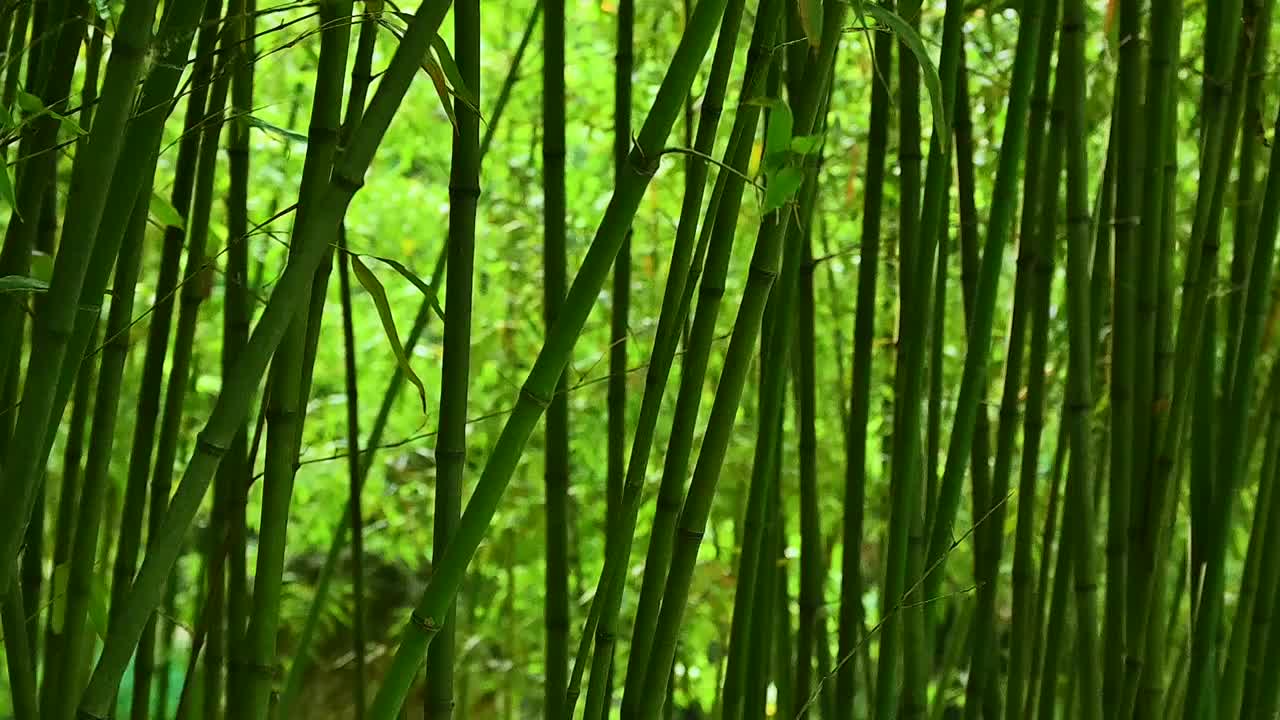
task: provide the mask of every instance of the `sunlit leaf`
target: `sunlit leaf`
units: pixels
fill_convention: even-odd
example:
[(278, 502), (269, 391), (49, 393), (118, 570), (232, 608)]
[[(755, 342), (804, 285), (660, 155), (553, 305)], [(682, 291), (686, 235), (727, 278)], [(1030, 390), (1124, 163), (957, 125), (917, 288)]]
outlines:
[(184, 227), (184, 219), (178, 211), (168, 200), (157, 193), (153, 193), (149, 207), (150, 213), (161, 226), (168, 227), (175, 227), (180, 229)]
[[(437, 290), (427, 283), (401, 263), (389, 258), (365, 254), (360, 254), (359, 257), (366, 257), (388, 265), (417, 288), (429, 301), (433, 310), (443, 323), (444, 319), (443, 310), (439, 304)], [(355, 253), (350, 253), (355, 257)]]
[(772, 154), (785, 151), (788, 147), (792, 136), (793, 122), (793, 117), (789, 108), (785, 103), (780, 101), (773, 105), (769, 115), (765, 149), (766, 157)]
[(819, 47), (823, 24), (823, 0), (797, 0), (800, 19), (802, 26), (810, 45), (814, 48)]
[(824, 137), (820, 134), (813, 134), (815, 135), (799, 136), (793, 137), (790, 142), (789, 148), (791, 152), (801, 155), (808, 155), (817, 152), (821, 147)]
[(793, 198), (803, 181), (803, 172), (797, 167), (790, 166), (783, 168), (778, 172), (770, 177), (768, 183), (765, 194), (763, 211), (767, 213), (781, 208)]
[(358, 256), (351, 254), (350, 258), (355, 276), (373, 300), (385, 333), (397, 362), (405, 376), (418, 390), (423, 411), (426, 412), (426, 390), (421, 380), (412, 369), (409, 360), (399, 339), (390, 305), (383, 286), (373, 273), (360, 261)]
[(33, 114), (38, 114), (43, 112), (47, 109), (44, 103), (40, 98), (29, 92), (19, 89), (17, 93), (17, 105), (25, 112)]

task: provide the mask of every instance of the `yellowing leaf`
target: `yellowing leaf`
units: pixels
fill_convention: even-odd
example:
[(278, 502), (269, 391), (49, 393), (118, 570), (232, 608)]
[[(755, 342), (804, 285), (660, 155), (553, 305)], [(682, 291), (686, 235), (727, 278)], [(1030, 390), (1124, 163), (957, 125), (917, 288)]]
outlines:
[(823, 0), (797, 0), (801, 24), (811, 47), (819, 48), (823, 23)]
[(393, 315), (384, 289), (379, 280), (359, 259), (356, 255), (350, 254), (350, 259), (355, 276), (373, 300), (385, 333), (400, 368), (406, 377), (418, 390), (423, 411), (426, 412), (426, 392), (423, 383), (412, 369), (408, 358), (398, 337)]

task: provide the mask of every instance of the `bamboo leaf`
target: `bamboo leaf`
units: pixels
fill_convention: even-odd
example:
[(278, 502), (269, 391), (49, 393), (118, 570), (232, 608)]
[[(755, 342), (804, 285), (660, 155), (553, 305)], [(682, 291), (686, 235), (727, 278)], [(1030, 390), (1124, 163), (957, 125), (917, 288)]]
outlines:
[(44, 103), (40, 98), (33, 94), (19, 88), (17, 95), (17, 103), (19, 108), (25, 112), (33, 114), (39, 114), (43, 112), (47, 109)]
[(389, 258), (366, 254), (348, 253), (355, 257), (366, 257), (380, 262), (389, 266), (416, 287), (426, 298), (439, 319), (443, 322), (445, 318), (443, 310), (439, 304), (438, 293), (432, 285), (423, 280), (400, 262)]
[(941, 82), (937, 69), (930, 57), (922, 39), (915, 29), (894, 12), (874, 3), (866, 3), (862, 6), (866, 13), (872, 16), (879, 22), (887, 26), (914, 55), (920, 67), (929, 96), (932, 110), (934, 129), (945, 148), (950, 140), (948, 119), (943, 100)]
[[(450, 88), (450, 84), (440, 63), (432, 53), (426, 53), (421, 62), (421, 66), (431, 79), (444, 110), (456, 133), (458, 126), (451, 97), (457, 95), (456, 91)], [(399, 40), (403, 40), (403, 32), (388, 20), (380, 17), (378, 21), (380, 25), (388, 30)], [(413, 16), (406, 13), (395, 13), (397, 17), (409, 23)], [(444, 46), (437, 35), (432, 42), (433, 47), (439, 40), (439, 45)], [(444, 54), (448, 56), (447, 49)]]
[(385, 333), (398, 363), (405, 376), (418, 390), (423, 411), (426, 412), (426, 391), (422, 382), (413, 370), (399, 339), (391, 309), (383, 286), (373, 273), (360, 261), (358, 256), (352, 254), (350, 258), (355, 276), (373, 300)]
[(165, 227), (175, 227), (181, 229), (185, 227), (184, 219), (175, 207), (166, 199), (157, 193), (153, 193), (149, 207), (150, 213), (159, 224)]
[(444, 40), (438, 35), (432, 40), (432, 48), (437, 61), (447, 79), (455, 97), (462, 101), (474, 112), (478, 113), (479, 101), (472, 89), (467, 86)]
[(764, 212), (771, 212), (782, 207), (793, 198), (803, 182), (803, 174), (799, 168), (789, 166), (783, 168), (778, 172), (770, 177), (765, 193), (764, 206)]
[(823, 20), (823, 0), (798, 0), (798, 7), (801, 24), (811, 47), (818, 48), (820, 44)]
[(14, 275), (0, 277), (0, 293), (23, 292), (44, 292), (48, 290), (48, 283), (33, 277)]
[(786, 151), (791, 141), (793, 125), (793, 117), (788, 106), (783, 101), (776, 101), (772, 106), (769, 116), (765, 150), (766, 158), (771, 155)]
[(255, 116), (251, 115), (247, 115), (242, 118), (249, 126), (266, 132), (275, 135), (288, 142), (307, 143), (309, 138), (306, 135), (266, 122)]
[(93, 0), (93, 5), (96, 13), (101, 20), (106, 21), (111, 19), (111, 15), (108, 0)]
[(790, 142), (789, 148), (792, 153), (803, 155), (809, 155), (818, 151), (822, 144), (823, 138), (822, 134), (813, 134), (815, 135), (799, 136), (793, 137)]

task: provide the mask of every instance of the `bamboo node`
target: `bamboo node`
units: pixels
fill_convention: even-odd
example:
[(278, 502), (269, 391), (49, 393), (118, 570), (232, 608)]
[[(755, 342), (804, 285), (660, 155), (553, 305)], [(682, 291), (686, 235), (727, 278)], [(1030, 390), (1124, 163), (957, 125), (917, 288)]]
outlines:
[(196, 451), (216, 457), (221, 457), (227, 453), (229, 448), (225, 443), (219, 443), (211, 439), (207, 432), (202, 431), (197, 435), (196, 442)]

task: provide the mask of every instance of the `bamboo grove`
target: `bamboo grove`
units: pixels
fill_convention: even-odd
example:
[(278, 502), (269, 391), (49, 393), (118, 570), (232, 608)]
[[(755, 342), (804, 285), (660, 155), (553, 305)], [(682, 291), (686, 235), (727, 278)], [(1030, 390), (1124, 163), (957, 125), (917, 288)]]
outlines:
[(383, 0), (8, 0), (0, 4), (0, 195), (7, 219), (0, 254), (0, 644), (0, 717), (54, 720), (512, 718), (1128, 719), (1269, 720), (1280, 714), (1280, 305), (1272, 283), (1280, 209), (1272, 0), (623, 0), (423, 1), (415, 8)]

